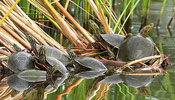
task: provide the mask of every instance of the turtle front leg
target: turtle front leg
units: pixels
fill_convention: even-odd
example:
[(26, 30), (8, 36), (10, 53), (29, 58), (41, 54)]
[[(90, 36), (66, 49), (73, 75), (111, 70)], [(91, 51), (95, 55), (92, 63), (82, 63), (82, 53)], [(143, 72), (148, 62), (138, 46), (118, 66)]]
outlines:
[(107, 52), (109, 56), (109, 60), (114, 60), (115, 56), (113, 52), (110, 48), (111, 47), (107, 46)]

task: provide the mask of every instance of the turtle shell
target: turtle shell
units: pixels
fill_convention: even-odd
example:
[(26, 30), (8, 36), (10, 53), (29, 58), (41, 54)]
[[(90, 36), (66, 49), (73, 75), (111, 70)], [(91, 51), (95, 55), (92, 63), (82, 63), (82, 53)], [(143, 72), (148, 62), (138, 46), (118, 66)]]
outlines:
[(19, 78), (18, 77), (16, 74), (14, 74), (12, 75), (7, 78), (7, 82), (8, 86), (12, 88), (13, 89), (14, 89), (18, 91), (22, 91), (28, 89), (30, 87), (30, 83), (26, 81), (22, 80)]
[[(43, 46), (46, 50), (46, 56), (55, 58), (60, 61), (65, 65), (66, 65), (70, 62), (70, 58), (63, 52), (53, 47), (47, 46)], [(39, 50), (41, 46), (42, 45), (37, 45), (37, 50), (39, 53)]]
[(90, 57), (79, 57), (81, 58), (77, 58), (76, 61), (77, 61), (82, 65), (93, 70), (99, 71), (104, 70), (106, 71), (107, 69), (104, 64), (97, 60), (97, 59)]
[(15, 52), (17, 53), (13, 53), (9, 58), (8, 61), (8, 65), (9, 69), (10, 69), (15, 72), (18, 72), (23, 71), (29, 69), (33, 69), (34, 67), (34, 63), (32, 57), (32, 55), (28, 53), (24, 52)]
[(85, 79), (94, 78), (104, 74), (104, 71), (105, 73), (107, 69), (104, 64), (99, 61), (96, 59), (89, 57), (79, 57), (81, 58), (77, 58), (76, 61), (81, 65), (84, 67), (86, 67), (90, 69), (91, 70), (84, 71), (77, 74), (74, 76), (85, 78)]
[(19, 78), (28, 82), (37, 82), (46, 81), (46, 71), (37, 70), (31, 69), (33, 70), (26, 70), (21, 72), (17, 74), (18, 78)]
[(117, 48), (121, 45), (125, 38), (125, 36), (117, 34), (100, 34), (103, 40), (107, 43), (116, 48)]
[(153, 43), (151, 39), (147, 37), (146, 38), (142, 36), (139, 34), (137, 35), (128, 37), (127, 39), (123, 41), (124, 42), (120, 45), (119, 49), (119, 53), (118, 58), (123, 61), (130, 61), (139, 59), (150, 56), (152, 55), (154, 51), (154, 47)]
[(68, 73), (68, 71), (63, 63), (57, 59), (53, 57), (46, 56), (46, 60), (51, 66), (58, 65), (58, 69), (60, 73), (61, 72), (63, 75), (67, 75)]

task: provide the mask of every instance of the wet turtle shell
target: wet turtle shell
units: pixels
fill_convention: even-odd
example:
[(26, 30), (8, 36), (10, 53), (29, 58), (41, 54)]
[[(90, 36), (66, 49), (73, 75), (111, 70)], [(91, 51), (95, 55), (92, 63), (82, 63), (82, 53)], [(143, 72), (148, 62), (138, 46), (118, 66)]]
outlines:
[(9, 58), (8, 61), (8, 65), (9, 69), (10, 69), (15, 72), (18, 72), (23, 71), (29, 69), (33, 69), (34, 67), (34, 61), (33, 63), (34, 59), (31, 54), (24, 52), (15, 52), (17, 53), (13, 53)]
[(25, 81), (30, 82), (37, 82), (46, 81), (46, 73), (48, 72), (44, 71), (31, 69), (32, 70), (26, 70), (21, 72), (17, 74), (18, 78), (19, 78)]
[(107, 70), (107, 69), (104, 64), (97, 60), (97, 59), (90, 57), (80, 57), (76, 59), (80, 64), (84, 66), (93, 70), (97, 70), (98, 71), (103, 70)]
[(75, 75), (75, 76), (84, 78), (89, 79), (90, 78), (94, 78), (104, 74), (104, 73), (107, 69), (104, 64), (99, 61), (96, 59), (89, 57), (81, 57), (76, 59), (77, 63), (79, 63), (81, 66), (86, 67), (89, 69), (89, 70), (81, 72)]
[[(65, 53), (53, 47), (47, 46), (43, 46), (46, 50), (46, 56), (55, 58), (60, 61), (65, 65), (67, 65), (69, 63), (70, 59)], [(42, 45), (37, 45), (37, 50), (39, 53), (39, 50), (41, 46)]]
[(12, 75), (7, 78), (7, 82), (8, 86), (12, 88), (13, 89), (14, 89), (18, 91), (22, 91), (28, 89), (30, 87), (30, 83), (26, 81), (22, 80), (19, 78), (18, 77), (16, 74), (14, 74)]

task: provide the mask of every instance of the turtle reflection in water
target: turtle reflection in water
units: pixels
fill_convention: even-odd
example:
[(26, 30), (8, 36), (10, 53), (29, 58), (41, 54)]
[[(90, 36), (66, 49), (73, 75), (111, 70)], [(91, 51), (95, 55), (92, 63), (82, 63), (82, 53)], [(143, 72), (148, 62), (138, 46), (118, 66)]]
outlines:
[[(113, 74), (109, 76), (105, 76), (105, 78), (99, 82), (113, 84), (122, 83), (123, 83), (131, 87), (136, 88), (137, 92), (138, 93), (142, 94), (146, 96), (149, 96), (149, 94), (147, 90), (146, 91), (146, 87), (148, 87), (154, 78), (154, 76), (152, 75), (125, 75), (117, 74)], [(151, 73), (151, 71), (149, 70), (141, 71), (143, 70), (135, 70), (134, 73)], [(131, 69), (127, 69), (128, 71)]]
[[(47, 69), (47, 73), (50, 73), (46, 75), (47, 80), (52, 87), (54, 88), (53, 91), (56, 90), (57, 90), (58, 86), (60, 85), (60, 81), (64, 81), (62, 80), (66, 78), (61, 79), (57, 77), (61, 77), (65, 76), (65, 78), (68, 74), (68, 72), (66, 68), (62, 62), (61, 62), (55, 58), (53, 57), (46, 56), (46, 50), (44, 46), (41, 46), (39, 50), (39, 59), (38, 59), (40, 63), (44, 65)], [(58, 84), (56, 83), (58, 80)], [(56, 77), (53, 76), (55, 75)]]
[(89, 57), (77, 57), (75, 53), (69, 48), (67, 48), (67, 51), (70, 57), (70, 59), (72, 59), (71, 61), (66, 67), (72, 71), (73, 75), (76, 75), (74, 76), (79, 77), (87, 79), (93, 78), (103, 75), (104, 73), (107, 69), (104, 64), (99, 61), (96, 59)]
[[(44, 71), (40, 70), (36, 70), (34, 67), (34, 63), (33, 65), (34, 60), (37, 60), (37, 58), (32, 56), (29, 54), (20, 50), (20, 49), (15, 53), (11, 55), (8, 61), (8, 64), (11, 70), (15, 72), (16, 73), (8, 77), (7, 82), (8, 85), (14, 90), (12, 94), (13, 97), (19, 91), (24, 91), (22, 95), (26, 95), (30, 90), (35, 89), (41, 89), (39, 84), (41, 84), (41, 81), (44, 86), (43, 91), (49, 84), (54, 88), (47, 88), (47, 90), (51, 91), (56, 90), (61, 83), (65, 81), (67, 74), (68, 76), (68, 72), (64, 65), (61, 62), (54, 58), (45, 56), (46, 55), (42, 53), (44, 52), (45, 54), (45, 50), (42, 46), (40, 49), (39, 55), (39, 61), (43, 60), (42, 61), (44, 67), (48, 69)], [(33, 64), (32, 65), (31, 67), (25, 66), (24, 67), (22, 63), (23, 63), (27, 65)], [(26, 59), (20, 59), (21, 56)], [(15, 64), (17, 66), (14, 66), (14, 62)], [(18, 61), (15, 60), (17, 59)], [(56, 80), (56, 84), (55, 82)], [(31, 56), (28, 56), (29, 55)], [(32, 58), (34, 59), (31, 59)], [(44, 59), (45, 58), (47, 59)]]
[(136, 34), (138, 35), (131, 35), (130, 33), (120, 46), (119, 49), (119, 56), (118, 56), (120, 60), (125, 61), (131, 61), (139, 59), (153, 55), (154, 49), (154, 44), (152, 40), (148, 35), (150, 31), (151, 31), (153, 27), (153, 23), (149, 24), (151, 25), (148, 25), (141, 29), (140, 33)]

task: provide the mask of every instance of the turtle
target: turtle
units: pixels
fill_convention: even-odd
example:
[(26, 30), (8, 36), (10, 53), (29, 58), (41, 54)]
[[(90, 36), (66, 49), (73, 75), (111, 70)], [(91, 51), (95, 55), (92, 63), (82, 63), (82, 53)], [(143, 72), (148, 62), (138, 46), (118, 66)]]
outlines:
[(119, 60), (124, 61), (131, 61), (139, 59), (153, 55), (154, 49), (154, 44), (152, 40), (148, 35), (149, 33), (152, 29), (154, 25), (153, 23), (150, 24), (141, 29), (141, 31), (135, 35), (129, 34), (127, 37), (120, 46), (119, 49), (119, 54), (118, 56)]
[(40, 47), (39, 54), (39, 58), (38, 59), (40, 63), (45, 65), (47, 69), (50, 68), (54, 67), (53, 66), (57, 67), (58, 71), (62, 73), (61, 74), (65, 75), (69, 73), (68, 72), (65, 66), (62, 62), (57, 59), (53, 57), (48, 56), (46, 55), (47, 51), (46, 52), (47, 48), (46, 50), (45, 46), (41, 46), (43, 47)]
[(21, 71), (29, 69), (33, 69), (34, 67), (34, 61), (37, 59), (30, 54), (23, 51), (15, 44), (13, 45), (16, 50), (16, 52), (10, 55), (10, 57), (8, 59), (8, 68), (14, 72), (16, 73)]
[(56, 59), (57, 58), (46, 56), (46, 49), (43, 45), (41, 48), (40, 46), (39, 55), (39, 63), (43, 64), (46, 68), (47, 69), (47, 73), (48, 73), (50, 74), (46, 74), (47, 81), (48, 81), (51, 86), (55, 89), (59, 88), (57, 87), (59, 86), (55, 83), (54, 79), (54, 75), (56, 75), (53, 73), (56, 73), (57, 76), (60, 77), (63, 75), (67, 76), (69, 73), (63, 63)]
[(80, 77), (87, 79), (97, 77), (101, 75), (103, 75), (103, 74), (107, 69), (104, 64), (99, 61), (98, 60), (91, 57), (77, 57), (73, 51), (69, 48), (67, 48), (67, 52), (72, 60), (70, 63), (70, 65), (74, 66), (75, 70), (74, 69), (75, 76)]
[[(100, 34), (103, 32), (100, 32), (100, 28), (98, 26), (94, 21), (90, 20), (89, 21), (90, 30), (92, 30), (96, 37), (97, 42), (93, 43), (95, 48), (99, 49), (97, 48), (99, 48), (98, 44), (99, 45), (101, 46), (102, 44), (106, 46), (104, 47), (103, 45), (102, 47), (105, 51), (106, 49), (109, 56), (109, 60), (110, 59), (114, 60), (115, 58), (115, 56), (117, 52), (113, 52), (117, 50), (116, 49), (118, 50), (119, 47), (124, 40), (125, 38), (125, 36), (117, 34), (112, 34), (114, 33), (108, 34)], [(100, 45), (99, 43), (100, 41)]]
[(44, 47), (46, 50), (45, 49), (46, 54), (44, 54), (48, 57), (52, 57), (55, 58), (60, 61), (65, 65), (67, 65), (69, 63), (70, 59), (69, 58), (65, 53), (58, 49), (50, 46), (40, 45), (38, 45), (35, 39), (35, 38), (30, 35), (26, 35), (26, 37), (27, 37), (29, 42), (31, 46), (31, 51), (33, 51), (37, 57), (39, 57), (40, 47)]

